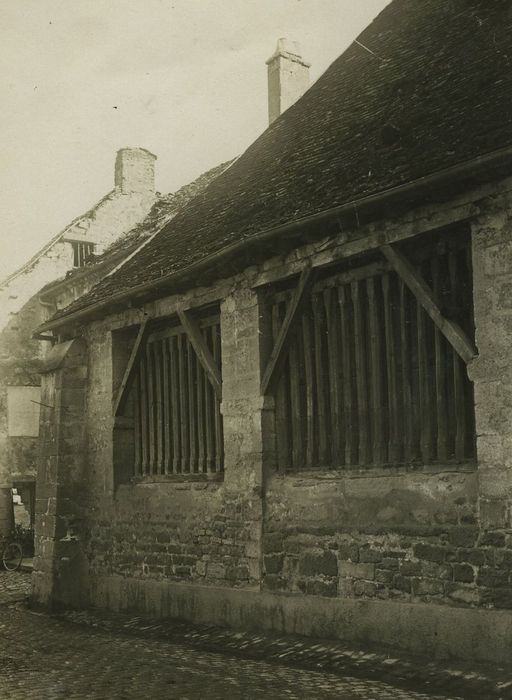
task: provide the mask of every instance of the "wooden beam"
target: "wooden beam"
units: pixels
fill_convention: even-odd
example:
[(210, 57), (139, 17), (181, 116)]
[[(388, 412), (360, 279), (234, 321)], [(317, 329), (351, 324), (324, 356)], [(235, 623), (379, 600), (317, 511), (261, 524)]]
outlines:
[(477, 354), (474, 344), (458, 324), (444, 317), (432, 291), (420, 274), (411, 264), (403, 254), (390, 245), (384, 245), (379, 248), (383, 254), (390, 263), (423, 308), (460, 357), (467, 363)]
[(221, 373), (203, 337), (198, 324), (189, 311), (179, 310), (177, 312), (181, 324), (208, 378), (212, 385), (217, 396), (220, 402), (222, 399), (222, 382)]
[(128, 394), (133, 382), (138, 362), (144, 349), (144, 344), (148, 334), (148, 322), (145, 318), (140, 325), (138, 332), (121, 384), (117, 393), (113, 400), (113, 416), (121, 415), (124, 410)]
[(261, 381), (260, 391), (263, 396), (269, 393), (273, 387), (277, 378), (278, 370), (280, 369), (285, 358), (289, 343), (292, 329), (301, 312), (307, 293), (311, 288), (313, 279), (311, 263), (308, 263), (302, 272), (297, 285), (295, 289), (273, 349)]

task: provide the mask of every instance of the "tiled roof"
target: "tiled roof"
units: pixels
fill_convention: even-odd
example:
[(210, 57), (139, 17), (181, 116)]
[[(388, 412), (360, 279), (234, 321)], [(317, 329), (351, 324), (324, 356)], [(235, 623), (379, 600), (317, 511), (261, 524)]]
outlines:
[(233, 164), (175, 216), (141, 251), (69, 308), (67, 313), (106, 301), (118, 294), (177, 272), (230, 245), (287, 222), (294, 221), (362, 197), (388, 189), (512, 144), (512, 6), (508, 0), (394, 0), (291, 109), (279, 117)]
[(88, 263), (83, 267), (70, 270), (64, 279), (51, 282), (40, 291), (44, 294), (50, 293), (52, 289), (59, 287), (70, 279), (93, 273), (101, 267), (101, 273), (104, 278), (124, 261), (168, 223), (177, 213), (184, 206), (230, 165), (231, 161), (228, 161), (212, 168), (175, 192), (159, 196), (146, 217), (133, 229), (117, 239), (100, 255), (92, 256)]

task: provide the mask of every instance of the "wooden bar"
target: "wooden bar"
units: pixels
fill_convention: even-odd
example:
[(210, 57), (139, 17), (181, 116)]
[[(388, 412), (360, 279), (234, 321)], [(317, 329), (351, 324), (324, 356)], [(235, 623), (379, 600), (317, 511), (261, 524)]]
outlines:
[(388, 398), (388, 459), (390, 463), (394, 464), (398, 462), (400, 458), (399, 432), (401, 428), (399, 424), (398, 395), (397, 368), (397, 355), (396, 350), (393, 307), (393, 300), (390, 294), (390, 275), (387, 273), (382, 276), (382, 285), (384, 308), (385, 342), (386, 346), (386, 363)]
[(354, 313), (355, 362), (356, 366), (357, 401), (358, 411), (358, 435), (359, 439), (358, 460), (358, 465), (363, 466), (368, 465), (371, 460), (370, 446), (371, 444), (371, 435), (369, 423), (368, 406), (368, 391), (366, 361), (366, 350), (364, 328), (364, 319), (362, 305), (360, 297), (360, 282), (353, 282), (351, 285), (351, 291)]
[(190, 447), (189, 454), (190, 454), (188, 471), (192, 473), (197, 471), (197, 413), (195, 403), (196, 396), (195, 375), (195, 371), (196, 355), (189, 339), (187, 345), (187, 371), (188, 393), (188, 401), (189, 443)]
[(349, 466), (357, 463), (357, 442), (356, 427), (354, 419), (355, 405), (355, 399), (352, 384), (352, 372), (351, 349), (353, 335), (350, 329), (350, 310), (348, 298), (349, 294), (347, 286), (338, 287), (338, 302), (340, 313), (341, 329), (343, 395), (344, 434), (345, 452), (345, 464)]
[(222, 382), (220, 366), (217, 366), (205, 341), (198, 324), (189, 311), (179, 310), (177, 312), (181, 323), (187, 335), (188, 340), (201, 363), (208, 377), (211, 382), (220, 401), (222, 397)]
[(431, 398), (430, 380), (428, 363), (427, 344), (426, 322), (425, 313), (419, 301), (417, 304), (417, 330), (418, 352), (419, 374), (419, 401), (421, 421), (420, 432), (420, 446), (422, 461), (426, 464), (431, 461), (432, 453), (432, 443)]
[[(275, 404), (275, 423), (276, 445), (276, 453), (278, 470), (283, 474), (290, 465), (289, 434), (288, 423), (286, 413), (286, 398), (287, 364), (283, 364), (283, 369), (276, 381)], [(281, 324), (280, 307), (280, 303), (273, 303), (272, 308), (272, 334), (274, 346), (278, 337)]]
[(181, 432), (180, 428), (181, 422), (181, 414), (179, 384), (178, 357), (178, 350), (179, 336), (169, 338), (170, 368), (172, 419), (172, 473), (177, 475), (181, 470)]
[[(224, 456), (223, 443), (223, 439), (222, 418), (220, 410), (220, 399), (218, 395), (214, 395), (214, 410), (215, 440), (215, 468), (217, 473), (223, 470), (223, 460)], [(211, 327), (213, 353), (213, 357), (216, 365), (220, 372), (221, 362), (220, 327), (219, 325)]]
[(198, 446), (198, 471), (202, 473), (206, 472), (205, 453), (205, 427), (204, 394), (204, 388), (205, 374), (200, 361), (199, 358), (196, 358), (196, 396), (197, 418), (197, 424), (198, 432), (197, 436)]
[(207, 471), (210, 473), (215, 473), (215, 457), (214, 434), (213, 426), (215, 406), (213, 388), (209, 381), (205, 381), (204, 386), (205, 425), (205, 431), (206, 453), (205, 455)]
[(163, 359), (161, 341), (156, 343), (152, 343), (153, 349), (153, 356), (155, 376), (156, 424), (155, 428), (156, 440), (156, 454), (155, 473), (163, 473), (164, 469), (164, 420), (163, 415), (164, 411), (163, 406)]
[(171, 392), (170, 383), (170, 368), (169, 343), (169, 339), (164, 339), (160, 342), (161, 346), (163, 366), (162, 380), (163, 390), (163, 431), (164, 435), (163, 450), (164, 457), (163, 462), (163, 472), (169, 475), (171, 468), (171, 437), (172, 415), (172, 409), (170, 393)]
[(341, 422), (340, 399), (340, 374), (341, 360), (339, 350), (336, 305), (336, 301), (333, 300), (333, 295), (337, 292), (329, 288), (324, 290), (323, 295), (327, 325), (327, 340), (329, 363), (329, 387), (330, 409), (330, 438), (332, 446), (332, 466), (339, 466), (344, 464), (344, 451), (342, 448), (342, 441), (343, 427)]
[(375, 278), (371, 277), (366, 280), (366, 287), (368, 300), (370, 337), (369, 341), (371, 376), (371, 400), (372, 438), (372, 455), (374, 464), (382, 464), (386, 462), (386, 457), (384, 447), (383, 414), (383, 395), (382, 378), (383, 374), (382, 359), (382, 346), (376, 293), (375, 288)]
[[(448, 458), (448, 450), (447, 441), (448, 437), (447, 426), (446, 375), (446, 350), (444, 346), (445, 341), (437, 327), (434, 328), (435, 364), (436, 409), (436, 421), (437, 425), (436, 434), (436, 445), (437, 459), (445, 463)], [(433, 285), (433, 291), (438, 301), (440, 294), (440, 280), (439, 259), (436, 255), (431, 262), (431, 269)]]
[(327, 436), (327, 399), (325, 381), (324, 375), (325, 367), (322, 354), (323, 348), (322, 335), (324, 332), (324, 317), (322, 300), (316, 296), (312, 296), (312, 301), (314, 328), (315, 373), (317, 397), (318, 433), (318, 458), (320, 466), (326, 466), (329, 456)]
[(187, 359), (186, 355), (187, 345), (187, 339), (185, 333), (178, 337), (178, 363), (179, 385), (180, 424), (180, 438), (181, 452), (180, 459), (181, 473), (187, 473), (189, 470), (189, 434), (188, 411), (188, 397), (187, 390), (188, 386), (187, 377)]
[(141, 434), (141, 427), (140, 404), (141, 400), (140, 381), (140, 372), (138, 367), (137, 369), (134, 381), (134, 475), (138, 476), (142, 474)]
[(113, 415), (116, 416), (123, 413), (127, 397), (134, 377), (142, 357), (145, 351), (145, 347), (149, 332), (148, 320), (143, 320), (139, 327), (138, 333), (136, 338), (118, 391), (113, 400)]
[(141, 471), (143, 475), (149, 473), (149, 446), (148, 441), (149, 437), (148, 406), (147, 377), (146, 353), (141, 356), (139, 363), (140, 379), (140, 387), (141, 427), (142, 467)]
[(411, 369), (411, 352), (410, 335), (408, 331), (408, 317), (407, 290), (405, 284), (402, 279), (399, 279), (400, 311), (400, 332), (402, 395), (403, 408), (402, 417), (404, 432), (403, 448), (404, 460), (407, 464), (411, 462), (415, 459), (414, 418), (412, 396)]
[(287, 352), (290, 339), (290, 334), (297, 319), (300, 318), (302, 307), (309, 295), (313, 282), (314, 275), (312, 274), (310, 262), (305, 267), (302, 272), (287, 309), (286, 315), (280, 329), (279, 334), (264, 372), (261, 382), (260, 390), (262, 397), (273, 391), (275, 381), (279, 374)]
[(306, 390), (306, 466), (310, 467), (314, 467), (315, 441), (314, 399), (314, 379), (313, 356), (313, 350), (311, 334), (311, 320), (308, 312), (303, 314), (302, 321), (303, 346)]
[[(453, 353), (454, 398), (456, 427), (455, 440), (455, 457), (457, 461), (463, 461), (465, 456), (466, 428), (466, 417), (464, 383), (464, 377), (467, 369), (463, 367), (457, 354)], [(451, 297), (454, 308), (458, 309), (458, 297), (457, 292), (458, 278), (457, 261), (454, 252), (450, 252), (448, 257), (450, 285), (451, 289)]]
[(443, 316), (429, 286), (425, 282), (420, 273), (415, 269), (398, 249), (389, 245), (383, 245), (380, 249), (384, 255), (407, 285), (419, 303), (465, 362), (469, 362), (477, 354), (474, 344), (458, 324)]
[(289, 347), (289, 377), (290, 385), (291, 425), (292, 462), (293, 468), (299, 468), (303, 467), (303, 436), (301, 416), (301, 405), (299, 352), (296, 340), (292, 338)]
[(155, 419), (155, 376), (153, 354), (152, 349), (152, 345), (148, 343), (146, 351), (147, 375), (146, 374), (147, 384), (148, 408), (148, 423), (149, 445), (149, 473), (153, 474), (156, 473), (156, 442)]

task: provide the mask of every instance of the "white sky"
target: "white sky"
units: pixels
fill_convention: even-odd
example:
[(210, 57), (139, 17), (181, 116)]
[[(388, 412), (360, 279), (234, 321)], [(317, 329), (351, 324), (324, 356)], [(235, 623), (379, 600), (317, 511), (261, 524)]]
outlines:
[(173, 191), (207, 169), (242, 152), (267, 127), (266, 59), (273, 53), (278, 36), (286, 36), (301, 43), (304, 58), (312, 63), (311, 78), (316, 79), (390, 0), (0, 0), (0, 86), (0, 235), (3, 242), (0, 258), (0, 279), (26, 261), (36, 250), (74, 218), (83, 213), (113, 187), (114, 158), (118, 147), (143, 146), (157, 155), (157, 189), (162, 192)]

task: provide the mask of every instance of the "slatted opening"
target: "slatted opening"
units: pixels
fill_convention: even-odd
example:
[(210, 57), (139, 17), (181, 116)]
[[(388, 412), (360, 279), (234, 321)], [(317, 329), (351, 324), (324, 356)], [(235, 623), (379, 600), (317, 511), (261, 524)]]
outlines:
[[(176, 326), (155, 332), (150, 336), (136, 372), (134, 386), (134, 418), (135, 476), (174, 474), (210, 474), (223, 472), (223, 436), (220, 403), (206, 374), (182, 326)], [(218, 316), (200, 320), (199, 325), (204, 339), (219, 369), (221, 364), (220, 325)]]
[(90, 242), (73, 241), (72, 245), (73, 249), (73, 263), (74, 267), (83, 267), (92, 255), (94, 251), (94, 244)]
[[(473, 391), (464, 363), (386, 261), (378, 260), (317, 282), (294, 329), (286, 361), (275, 390), (277, 459), (279, 469), (364, 467), (368, 465), (431, 464), (463, 463), (475, 457), (475, 437)], [(416, 251), (416, 267), (435, 292), (444, 313), (457, 322), (470, 336), (474, 334), (472, 317), (471, 262), (467, 245), (457, 238), (449, 249), (443, 244), (424, 251)], [(292, 295), (292, 289), (271, 294), (272, 337), (275, 342)]]

